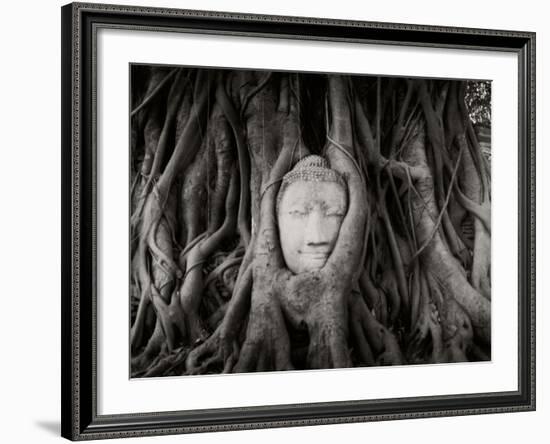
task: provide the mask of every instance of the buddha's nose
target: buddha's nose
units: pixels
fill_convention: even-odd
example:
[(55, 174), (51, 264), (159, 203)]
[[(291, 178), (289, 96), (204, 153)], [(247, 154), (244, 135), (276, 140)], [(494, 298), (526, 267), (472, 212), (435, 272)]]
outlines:
[(306, 231), (305, 236), (306, 244), (312, 246), (320, 246), (325, 245), (328, 243), (325, 235), (325, 231), (323, 225), (323, 219), (321, 211), (315, 210), (310, 212), (307, 222), (306, 227)]

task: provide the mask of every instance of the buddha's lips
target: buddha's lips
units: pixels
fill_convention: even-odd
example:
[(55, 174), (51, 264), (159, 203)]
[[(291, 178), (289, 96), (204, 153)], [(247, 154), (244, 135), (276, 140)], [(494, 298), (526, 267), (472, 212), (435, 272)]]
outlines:
[(312, 259), (325, 259), (329, 256), (330, 252), (320, 251), (299, 251), (300, 255), (305, 256)]

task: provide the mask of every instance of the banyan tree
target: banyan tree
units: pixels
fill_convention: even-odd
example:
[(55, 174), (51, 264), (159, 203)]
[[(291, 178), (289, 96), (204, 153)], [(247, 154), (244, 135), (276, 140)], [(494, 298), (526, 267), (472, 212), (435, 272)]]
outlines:
[(490, 360), (491, 341), (490, 220), (491, 189), (488, 129), (490, 122), (490, 86), (489, 82), (176, 67), (132, 65), (131, 75), (131, 260), (130, 293), (131, 321), (131, 372), (133, 377), (470, 361)]

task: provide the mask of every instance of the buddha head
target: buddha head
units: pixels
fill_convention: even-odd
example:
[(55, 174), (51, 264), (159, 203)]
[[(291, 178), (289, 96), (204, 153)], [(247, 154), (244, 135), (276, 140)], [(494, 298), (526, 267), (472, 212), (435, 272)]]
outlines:
[(310, 155), (298, 162), (293, 169), (284, 176), (277, 198), (277, 217), (281, 247), (287, 267), (295, 274), (318, 270), (324, 266), (334, 247), (337, 240), (341, 224), (347, 211), (348, 200), (346, 183), (338, 172), (329, 168), (327, 161), (322, 157), (315, 155)]

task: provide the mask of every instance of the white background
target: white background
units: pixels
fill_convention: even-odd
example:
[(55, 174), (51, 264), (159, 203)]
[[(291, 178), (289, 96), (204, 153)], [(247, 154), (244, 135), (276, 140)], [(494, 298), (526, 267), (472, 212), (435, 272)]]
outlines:
[[(60, 145), (59, 131), (60, 123), (60, 1), (12, 2), (4, 6), (1, 45), (2, 53), (1, 85), (2, 171), (0, 182), (4, 206), (1, 226), (3, 315), (0, 322), (2, 361), (0, 373), (2, 442), (44, 442), (59, 441), (60, 381)], [(542, 320), (550, 315), (542, 297), (546, 289), (544, 257), (550, 247), (542, 229), (549, 207), (541, 199), (549, 190), (542, 173), (548, 166), (543, 151), (545, 110), (550, 98), (543, 82), (544, 56), (548, 38), (544, 31), (550, 17), (536, 1), (500, 2), (461, 1), (442, 7), (441, 3), (428, 1), (360, 3), (341, 0), (324, 4), (281, 0), (262, 3), (242, 0), (227, 1), (155, 1), (158, 6), (294, 15), (310, 15), (367, 20), (526, 30), (538, 32), (537, 75), (538, 212), (538, 301), (538, 408), (537, 412), (345, 425), (205, 434), (188, 436), (145, 438), (140, 442), (197, 442), (210, 443), (222, 439), (232, 442), (293, 442), (307, 440), (364, 442), (368, 440), (380, 443), (410, 441), (458, 443), (492, 440), (499, 442), (543, 442), (550, 414), (550, 394), (544, 380), (546, 356), (542, 353), (549, 332)], [(117, 0), (121, 3), (153, 5), (149, 2)]]

